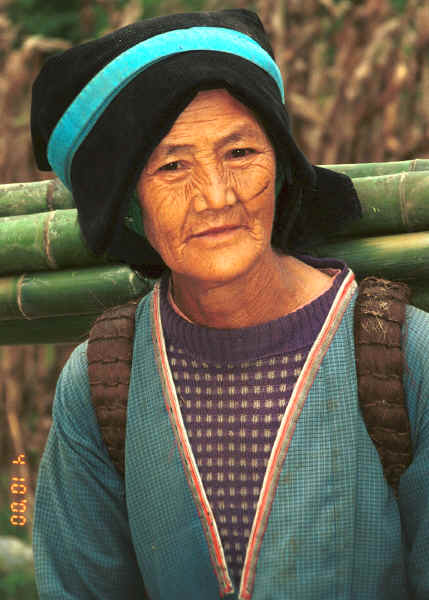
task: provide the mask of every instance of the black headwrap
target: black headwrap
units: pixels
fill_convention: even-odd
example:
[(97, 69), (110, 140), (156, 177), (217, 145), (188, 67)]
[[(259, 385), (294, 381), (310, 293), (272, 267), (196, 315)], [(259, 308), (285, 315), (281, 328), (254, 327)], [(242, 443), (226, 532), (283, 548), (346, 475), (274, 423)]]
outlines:
[[(93, 252), (123, 262), (152, 276), (159, 276), (166, 265), (145, 238), (129, 228), (126, 220), (139, 176), (153, 150), (169, 131), (179, 115), (200, 90), (224, 88), (256, 114), (272, 142), (285, 184), (277, 196), (272, 244), (289, 251), (306, 249), (332, 235), (344, 222), (362, 217), (361, 207), (351, 179), (347, 176), (311, 165), (297, 146), (291, 134), (289, 117), (274, 76), (235, 50), (216, 49), (190, 49), (180, 46), (169, 55), (155, 58), (151, 63), (146, 55), (151, 51), (143, 41), (157, 42), (156, 36), (170, 32), (191, 38), (191, 28), (222, 28), (212, 31), (218, 41), (228, 44), (229, 36), (247, 36), (243, 43), (263, 50), (274, 60), (272, 48), (257, 14), (247, 10), (224, 10), (171, 15), (143, 20), (54, 56), (47, 60), (33, 86), (31, 120), (33, 147), (38, 167), (42, 170), (53, 170), (72, 191), (78, 212), (78, 220), (85, 242)], [(122, 66), (117, 66), (117, 83), (115, 91), (95, 112), (86, 108), (97, 103), (97, 89), (92, 85), (96, 76), (122, 59)], [(144, 69), (127, 79), (124, 73), (129, 67), (129, 51), (134, 52), (132, 60), (148, 62)], [(74, 110), (79, 93), (87, 98), (78, 111), (79, 120), (88, 121), (84, 127), (75, 124)], [(60, 127), (67, 113), (67, 127), (61, 132)]]

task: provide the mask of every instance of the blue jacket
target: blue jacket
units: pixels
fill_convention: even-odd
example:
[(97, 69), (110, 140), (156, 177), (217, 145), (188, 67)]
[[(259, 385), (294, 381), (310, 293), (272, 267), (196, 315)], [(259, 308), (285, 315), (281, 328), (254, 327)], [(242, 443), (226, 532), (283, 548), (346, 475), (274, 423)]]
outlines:
[(85, 341), (75, 349), (59, 377), (53, 407), (53, 422), (41, 461), (36, 489), (33, 540), (36, 581), (41, 600), (125, 600), (145, 598), (143, 579), (150, 600), (302, 600), (427, 600), (429, 596), (429, 314), (409, 305), (406, 310), (405, 354), (409, 369), (404, 378), (415, 459), (401, 478), (398, 501), (384, 479), (382, 467), (359, 410), (354, 349), (353, 316), (358, 287), (350, 270), (303, 368), (283, 418), (267, 468), (248, 545), (240, 587), (234, 591), (216, 525), (184, 427), (167, 358), (159, 310), (159, 283), (139, 304), (136, 314), (136, 332), (128, 403), (125, 455), (126, 483), (118, 475), (103, 444), (90, 398)]

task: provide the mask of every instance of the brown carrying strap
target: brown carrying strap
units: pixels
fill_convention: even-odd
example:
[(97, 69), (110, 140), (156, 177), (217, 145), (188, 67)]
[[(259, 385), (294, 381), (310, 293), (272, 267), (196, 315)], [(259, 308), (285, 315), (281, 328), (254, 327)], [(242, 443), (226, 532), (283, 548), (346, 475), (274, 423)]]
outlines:
[(135, 299), (123, 305), (117, 306), (107, 310), (97, 318), (90, 331), (87, 353), (88, 363), (88, 374), (92, 401), (97, 418), (101, 434), (110, 456), (120, 475), (124, 478), (125, 468), (125, 440), (128, 392), (132, 360), (135, 320), (135, 313), (140, 299)]
[(368, 432), (379, 454), (386, 479), (397, 497), (400, 477), (412, 460), (412, 450), (409, 419), (406, 405), (403, 378), (405, 359), (402, 343), (401, 332), (405, 317), (405, 309), (411, 298), (410, 288), (404, 283), (387, 281), (376, 277), (367, 277), (359, 284), (359, 292), (355, 307), (354, 320), (354, 330), (359, 403)]

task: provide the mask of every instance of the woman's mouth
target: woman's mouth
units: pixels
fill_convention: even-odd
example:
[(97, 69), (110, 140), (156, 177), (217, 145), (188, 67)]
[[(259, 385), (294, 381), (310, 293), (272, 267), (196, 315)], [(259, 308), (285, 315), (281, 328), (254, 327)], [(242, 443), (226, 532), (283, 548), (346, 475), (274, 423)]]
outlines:
[(193, 236), (193, 239), (205, 239), (209, 240), (210, 239), (227, 239), (234, 236), (236, 232), (242, 228), (241, 226), (237, 226), (232, 228), (231, 227), (227, 228), (218, 228), (207, 231), (197, 235)]

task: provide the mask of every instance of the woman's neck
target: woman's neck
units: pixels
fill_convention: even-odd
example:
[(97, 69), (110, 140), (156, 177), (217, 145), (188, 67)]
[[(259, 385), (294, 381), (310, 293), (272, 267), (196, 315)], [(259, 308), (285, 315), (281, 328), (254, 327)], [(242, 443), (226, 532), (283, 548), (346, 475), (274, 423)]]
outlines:
[(171, 279), (172, 293), (175, 304), (187, 319), (195, 323), (203, 326), (221, 329), (233, 329), (254, 326), (279, 318), (297, 310), (322, 294), (332, 285), (332, 278), (316, 269), (291, 256), (279, 256), (273, 252), (271, 259), (240, 278), (222, 285), (211, 285), (206, 282), (186, 283), (173, 272)]

